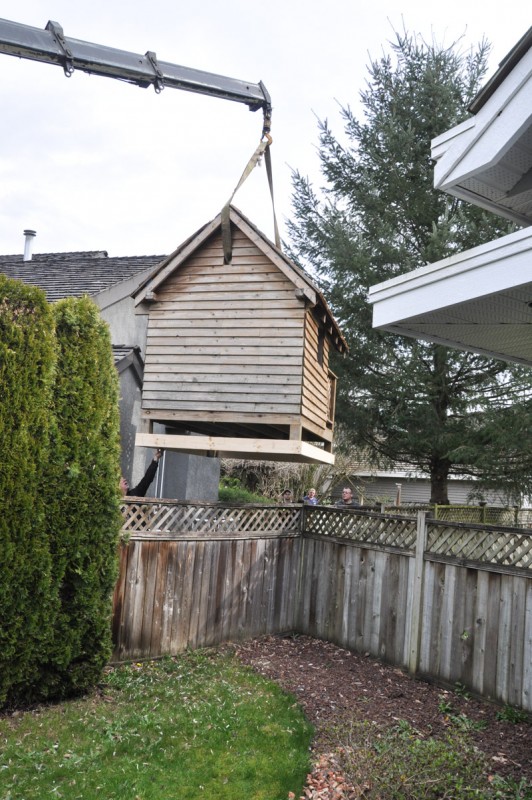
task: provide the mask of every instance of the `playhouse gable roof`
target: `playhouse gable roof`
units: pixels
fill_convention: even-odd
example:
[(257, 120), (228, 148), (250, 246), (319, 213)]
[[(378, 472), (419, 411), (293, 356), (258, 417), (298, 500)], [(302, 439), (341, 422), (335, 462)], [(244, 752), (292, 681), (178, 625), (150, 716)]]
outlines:
[[(306, 273), (287, 257), (249, 220), (236, 207), (230, 206), (230, 221), (236, 227), (293, 283), (295, 291), (299, 292), (316, 311), (325, 325), (337, 350), (341, 352), (347, 351), (347, 344), (323, 295)], [(135, 305), (154, 299), (157, 289), (165, 282), (167, 278), (178, 270), (190, 256), (200, 249), (214, 234), (222, 229), (221, 213), (182, 243), (177, 249), (159, 264), (134, 295)]]

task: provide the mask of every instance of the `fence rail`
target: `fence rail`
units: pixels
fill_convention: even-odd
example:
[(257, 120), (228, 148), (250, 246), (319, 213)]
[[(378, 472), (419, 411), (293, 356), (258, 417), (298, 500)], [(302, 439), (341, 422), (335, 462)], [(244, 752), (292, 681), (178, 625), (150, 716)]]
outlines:
[(459, 682), (482, 695), (532, 711), (532, 531), (433, 520), (421, 511), (416, 518), (365, 511), (305, 506), (239, 506), (132, 500), (124, 503), (124, 539), (121, 549), (120, 576), (115, 590), (113, 622), (114, 660), (139, 659), (270, 633), (298, 632), (316, 636), (353, 650), (367, 653), (433, 680), (451, 683)]

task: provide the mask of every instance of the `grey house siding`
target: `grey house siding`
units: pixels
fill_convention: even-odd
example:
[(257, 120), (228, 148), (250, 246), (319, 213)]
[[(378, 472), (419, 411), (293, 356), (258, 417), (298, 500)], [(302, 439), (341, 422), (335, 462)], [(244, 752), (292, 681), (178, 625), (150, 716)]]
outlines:
[[(360, 487), (363, 493), (365, 502), (370, 504), (374, 500), (380, 502), (391, 503), (395, 502), (397, 491), (397, 484), (401, 484), (401, 503), (429, 503), (431, 489), (429, 480), (421, 478), (389, 477), (391, 476), (370, 478), (372, 477), (354, 475), (351, 479), (351, 484), (356, 487)], [(448, 483), (448, 492), (450, 504), (463, 505), (468, 504), (468, 497), (475, 487), (474, 481), (467, 480), (451, 479)], [(485, 495), (486, 501), (491, 505), (504, 505), (502, 499), (493, 494)], [(334, 492), (339, 495), (341, 488)]]

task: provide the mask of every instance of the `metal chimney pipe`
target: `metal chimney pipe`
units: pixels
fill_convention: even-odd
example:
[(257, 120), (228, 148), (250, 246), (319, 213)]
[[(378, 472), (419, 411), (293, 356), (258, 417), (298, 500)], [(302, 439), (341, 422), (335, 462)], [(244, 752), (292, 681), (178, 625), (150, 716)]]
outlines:
[(36, 235), (36, 231), (27, 229), (28, 230), (24, 230), (25, 241), (23, 261), (30, 261), (32, 257), (31, 252), (31, 248), (33, 239)]

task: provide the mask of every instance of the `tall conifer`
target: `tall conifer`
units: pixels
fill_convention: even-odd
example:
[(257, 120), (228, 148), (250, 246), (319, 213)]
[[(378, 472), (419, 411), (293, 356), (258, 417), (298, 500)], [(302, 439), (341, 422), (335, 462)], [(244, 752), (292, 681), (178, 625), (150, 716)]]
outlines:
[(311, 270), (322, 283), (351, 347), (349, 357), (332, 365), (339, 374), (337, 416), (350, 433), (352, 441), (379, 463), (401, 462), (431, 475), (431, 502), (448, 503), (448, 475), (469, 473), (479, 478), (478, 487), (497, 487), (513, 499), (532, 488), (532, 453), (530, 423), (530, 372), (476, 355), (373, 330), (372, 309), (366, 298), (369, 286), (494, 239), (510, 231), (509, 224), (494, 215), (434, 190), (430, 140), (469, 117), (467, 109), (485, 74), (489, 47), (485, 43), (464, 56), (457, 45), (445, 48), (406, 33), (397, 36), (390, 53), (370, 63), (368, 87), (361, 93), (361, 120), (349, 106), (341, 109), (344, 126), (343, 137), (337, 137), (326, 120), (320, 123), (319, 156), (326, 186), (318, 192), (300, 172), (294, 172), (293, 219), (289, 226), (292, 257)]

